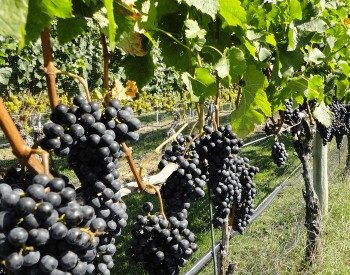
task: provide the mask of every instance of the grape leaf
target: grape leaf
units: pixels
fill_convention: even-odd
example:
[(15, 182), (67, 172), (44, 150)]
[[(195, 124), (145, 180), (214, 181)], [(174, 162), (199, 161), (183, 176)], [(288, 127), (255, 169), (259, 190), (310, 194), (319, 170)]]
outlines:
[(309, 79), (308, 84), (308, 88), (307, 99), (310, 100), (314, 99), (318, 99), (322, 100), (324, 88), (323, 79), (320, 75), (314, 75)]
[(236, 134), (242, 138), (246, 136), (250, 133), (254, 131), (256, 125), (260, 125), (265, 120), (265, 116), (257, 110), (252, 106), (248, 106), (248, 107), (244, 109), (242, 108), (236, 110), (232, 113), (231, 118), (231, 124)]
[(57, 22), (57, 36), (60, 43), (63, 44), (68, 42), (72, 40), (77, 36), (81, 34), (85, 31), (87, 27), (87, 23), (86, 19), (82, 18), (68, 18), (66, 19), (58, 19)]
[(113, 0), (103, 0), (105, 8), (106, 8), (107, 12), (107, 17), (109, 22), (108, 27), (108, 32), (109, 44), (112, 50), (115, 46), (115, 35), (117, 27), (116, 22), (115, 24), (113, 5)]
[(311, 48), (308, 53), (305, 57), (304, 60), (309, 63), (320, 64), (322, 63), (325, 57), (325, 55), (317, 48)]
[(346, 91), (347, 92), (349, 85), (350, 84), (348, 79), (337, 79), (335, 80), (336, 90), (336, 97), (341, 100), (342, 100), (345, 95)]
[(72, 1), (70, 0), (58, 0), (60, 1), (54, 0), (44, 0), (40, 2), (42, 2), (42, 6), (44, 9), (45, 13), (49, 15), (52, 18), (56, 17), (61, 18), (68, 18), (72, 16)]
[(6, 67), (2, 67), (4, 68), (0, 68), (0, 84), (4, 85), (8, 85), (12, 72), (12, 68)]
[(238, 0), (219, 0), (219, 13), (224, 19), (229, 26), (244, 26), (247, 20), (246, 17), (246, 13), (245, 9), (241, 6), (241, 2)]
[(288, 35), (288, 44), (287, 51), (294, 51), (296, 49), (298, 41), (298, 30), (294, 25), (293, 21), (289, 26)]
[(245, 85), (243, 89), (242, 96), (237, 109), (233, 111), (231, 118), (231, 122), (232, 126), (238, 135), (244, 136), (248, 134), (253, 130), (255, 125), (260, 123), (264, 120), (264, 116), (258, 109), (262, 111), (267, 115), (271, 115), (271, 107), (267, 99), (266, 92), (265, 94), (264, 89), (267, 85), (267, 81), (266, 78), (261, 71), (257, 70), (255, 66), (252, 65), (248, 66), (243, 78), (245, 82)]
[(180, 2), (185, 2), (187, 5), (195, 7), (197, 9), (203, 13), (207, 14), (213, 18), (214, 19), (215, 19), (218, 9), (218, 5), (217, 0), (183, 0)]
[(246, 65), (245, 57), (243, 51), (236, 47), (232, 47), (230, 48), (225, 50), (224, 55), (228, 57), (227, 58), (229, 61), (230, 67), (229, 71), (231, 76), (233, 80), (237, 82), (242, 75), (245, 71), (247, 66)]
[(206, 30), (200, 28), (197, 21), (189, 19), (185, 21), (185, 26), (188, 28), (185, 30), (185, 34), (187, 39), (200, 38), (200, 39), (204, 38), (206, 34)]
[(33, 0), (29, 0), (29, 6), (26, 27), (25, 40), (25, 44), (28, 44), (29, 42), (37, 40), (43, 28), (49, 26), (51, 19), (51, 18), (48, 14), (44, 12), (44, 9), (41, 2), (39, 1)]
[(324, 33), (328, 28), (328, 26), (326, 22), (321, 19), (317, 18), (319, 19), (314, 19), (312, 20), (299, 25), (297, 27), (300, 31), (315, 32), (320, 33)]
[(226, 55), (223, 55), (216, 64), (214, 68), (216, 70), (218, 75), (221, 79), (224, 78), (229, 75), (230, 71), (230, 63)]
[(6, 36), (11, 36), (15, 38), (19, 39), (24, 36), (25, 29), (25, 25), (27, 20), (28, 8), (29, 0), (1, 0), (0, 17), (0, 34)]
[(316, 106), (313, 112), (313, 116), (321, 123), (325, 126), (328, 127), (331, 125), (333, 115), (329, 108), (327, 107), (323, 101), (317, 106)]
[(300, 50), (290, 51), (286, 51), (280, 50), (279, 53), (279, 60), (281, 64), (280, 73), (282, 77), (289, 77), (293, 75), (295, 71), (298, 71), (301, 67), (302, 66), (304, 61), (302, 52)]
[(205, 98), (212, 96), (216, 94), (216, 83), (215, 78), (211, 75), (209, 70), (205, 68), (196, 68), (195, 73), (195, 77), (193, 77), (188, 73), (187, 72), (182, 74), (182, 79), (191, 95), (191, 100), (195, 102), (204, 102)]
[(161, 55), (165, 64), (169, 67), (173, 67), (180, 72), (187, 71), (191, 68), (192, 64), (191, 59), (191, 54), (188, 49), (181, 45), (176, 42), (168, 36), (162, 33), (158, 35), (159, 41), (159, 47), (161, 51)]
[(125, 74), (128, 80), (134, 81), (136, 82), (138, 87), (141, 88), (147, 84), (154, 74), (154, 71), (155, 67), (153, 61), (152, 55), (149, 52), (147, 55), (139, 57), (140, 56), (128, 56), (123, 59), (121, 63), (121, 65), (125, 70)]
[(294, 77), (296, 78), (291, 78), (287, 83), (286, 88), (290, 90), (290, 95), (294, 100), (297, 104), (301, 104), (304, 102), (304, 98), (307, 97), (308, 81), (307, 79), (300, 77)]
[(269, 44), (273, 46), (276, 46), (277, 45), (276, 40), (274, 34), (269, 34), (265, 37), (265, 41)]
[(292, 21), (296, 19), (301, 20), (302, 18), (302, 9), (299, 1), (297, 0), (290, 0), (289, 7), (289, 17), (290, 21)]

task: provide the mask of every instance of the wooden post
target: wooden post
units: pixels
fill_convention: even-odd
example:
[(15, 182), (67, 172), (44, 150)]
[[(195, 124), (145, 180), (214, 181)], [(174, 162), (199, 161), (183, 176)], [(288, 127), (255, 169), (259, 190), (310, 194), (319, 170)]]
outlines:
[(315, 138), (313, 149), (313, 182), (314, 188), (319, 200), (320, 208), (322, 215), (326, 215), (328, 211), (328, 153), (328, 146), (323, 146), (322, 139), (319, 133), (317, 131)]

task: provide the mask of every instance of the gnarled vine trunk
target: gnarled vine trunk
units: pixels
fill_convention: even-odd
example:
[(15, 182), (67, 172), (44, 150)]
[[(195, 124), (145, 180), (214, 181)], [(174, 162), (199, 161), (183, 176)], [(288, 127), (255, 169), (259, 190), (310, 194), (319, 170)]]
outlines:
[(312, 146), (312, 142), (314, 135), (311, 130), (310, 126), (306, 120), (303, 120), (300, 126), (300, 130), (304, 132), (304, 136), (298, 135), (294, 136), (293, 144), (296, 152), (302, 164), (303, 171), (302, 173), (304, 181), (305, 187), (303, 191), (303, 195), (305, 202), (305, 222), (304, 224), (307, 230), (307, 238), (305, 255), (305, 259), (307, 263), (312, 264), (315, 260), (318, 254), (319, 249), (320, 245), (320, 241), (319, 237), (321, 225), (321, 214), (319, 205), (319, 201), (313, 186), (312, 181), (312, 173), (310, 163), (311, 150)]

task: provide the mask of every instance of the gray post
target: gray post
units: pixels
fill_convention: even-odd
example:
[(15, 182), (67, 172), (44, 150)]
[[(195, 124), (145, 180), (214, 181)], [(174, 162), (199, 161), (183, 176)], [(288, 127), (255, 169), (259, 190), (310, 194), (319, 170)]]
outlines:
[(318, 197), (321, 211), (323, 215), (327, 214), (328, 210), (328, 146), (323, 146), (322, 139), (317, 131), (314, 142), (313, 155), (313, 183), (315, 191)]

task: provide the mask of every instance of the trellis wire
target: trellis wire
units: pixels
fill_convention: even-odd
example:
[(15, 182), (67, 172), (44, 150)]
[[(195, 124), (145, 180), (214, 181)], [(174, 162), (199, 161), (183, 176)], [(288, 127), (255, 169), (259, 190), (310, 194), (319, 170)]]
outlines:
[[(277, 185), (274, 189), (259, 205), (255, 210), (250, 220), (251, 223), (258, 218), (270, 205), (274, 200), (278, 193), (284, 189), (287, 185), (288, 180), (300, 169), (301, 165), (302, 164), (298, 164), (293, 170), (282, 182)], [(218, 242), (201, 258), (192, 266), (190, 270), (185, 273), (185, 275), (194, 275), (198, 273), (205, 265), (207, 265), (214, 255), (216, 255), (220, 250), (221, 242)], [(232, 230), (230, 235), (231, 238), (239, 234), (237, 231)]]

